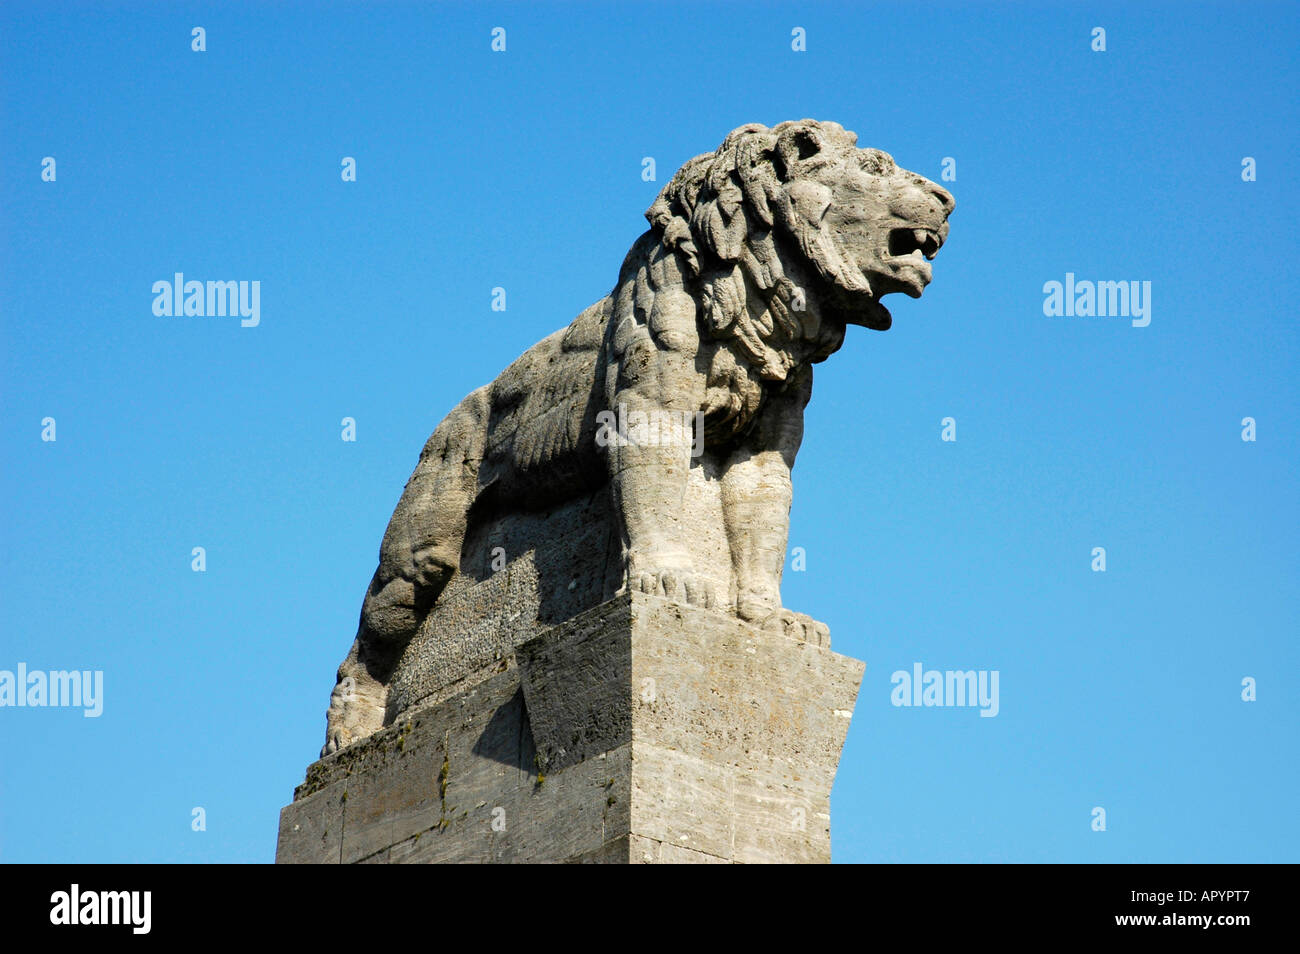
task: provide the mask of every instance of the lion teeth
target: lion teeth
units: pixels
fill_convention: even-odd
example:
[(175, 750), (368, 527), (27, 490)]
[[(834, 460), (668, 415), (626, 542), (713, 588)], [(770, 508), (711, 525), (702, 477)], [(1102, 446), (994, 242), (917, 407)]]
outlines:
[(936, 236), (932, 233), (926, 230), (915, 230), (913, 235), (917, 245), (923, 256), (927, 260), (933, 260), (938, 250), (939, 244)]
[(892, 258), (920, 259), (924, 261), (933, 260), (943, 242), (935, 232), (925, 228), (900, 228), (891, 231), (888, 244), (888, 255)]

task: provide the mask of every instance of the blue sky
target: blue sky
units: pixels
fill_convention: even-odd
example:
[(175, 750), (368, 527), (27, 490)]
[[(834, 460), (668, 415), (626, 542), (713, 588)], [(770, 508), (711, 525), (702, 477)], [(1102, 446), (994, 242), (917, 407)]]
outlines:
[[(786, 573), (784, 602), (830, 623), (835, 649), (868, 663), (832, 800), (836, 861), (1300, 861), (1297, 812), (1300, 632), (1297, 202), (1297, 6), (1293, 4), (849, 4), (446, 5), (18, 4), (0, 5), (0, 244), (0, 507), (0, 669), (103, 669), (105, 713), (0, 708), (0, 860), (14, 861), (271, 861), (279, 812), (320, 746), (333, 671), (349, 645), (386, 521), (429, 431), (462, 396), (608, 291), (655, 195), (676, 167), (741, 124), (811, 117), (838, 121), (912, 170), (938, 180), (944, 156), (956, 159), (952, 231), (923, 300), (888, 299), (896, 321), (887, 334), (852, 328), (843, 349), (819, 368), (795, 481), (790, 545), (806, 549), (807, 570)], [(261, 323), (155, 317), (151, 285), (174, 274), (261, 281)], [(999, 671), (1000, 712), (891, 706), (891, 673), (929, 668)], [(1043, 284), (1078, 279), (1151, 281), (1152, 322), (1044, 316)], [(489, 51), (492, 27), (507, 28), (507, 52)], [(357, 182), (340, 181), (341, 157), (357, 158)], [(490, 310), (492, 287), (507, 288), (508, 311)], [(207, 52), (190, 51), (192, 27), (206, 28)], [(206, 548), (207, 572), (191, 572), (192, 547)], [(659, 181), (642, 181), (642, 157), (655, 157)], [(339, 439), (344, 416), (357, 420), (356, 443)], [(957, 441), (940, 441), (942, 418), (956, 418)], [(207, 831), (191, 831), (192, 807), (206, 809)], [(56, 158), (57, 181), (41, 181), (43, 157)], [(1258, 701), (1241, 700), (1244, 677), (1257, 679)], [(1256, 159), (1257, 181), (1242, 181), (1242, 157)], [(1257, 441), (1240, 439), (1245, 416), (1257, 419)], [(792, 28), (806, 29), (807, 51), (791, 50)], [(57, 441), (40, 440), (44, 417), (56, 419)], [(1107, 572), (1091, 571), (1096, 546), (1106, 547)], [(1106, 28), (1106, 51), (1090, 49), (1095, 26)]]

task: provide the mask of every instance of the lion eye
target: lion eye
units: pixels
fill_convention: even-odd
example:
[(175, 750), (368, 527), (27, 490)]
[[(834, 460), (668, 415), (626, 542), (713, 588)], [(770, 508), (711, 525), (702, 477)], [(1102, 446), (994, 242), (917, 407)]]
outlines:
[(870, 174), (879, 175), (887, 175), (894, 171), (895, 165), (891, 156), (879, 150), (867, 149), (861, 151), (860, 162), (861, 167)]

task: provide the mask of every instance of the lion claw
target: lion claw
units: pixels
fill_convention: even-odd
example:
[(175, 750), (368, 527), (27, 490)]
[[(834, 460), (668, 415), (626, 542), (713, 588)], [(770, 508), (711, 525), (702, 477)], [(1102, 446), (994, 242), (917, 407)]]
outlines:
[(327, 734), (327, 740), (321, 751), (321, 759), (334, 753), (347, 746), (351, 742), (351, 737), (347, 730), (340, 728), (332, 728)]
[(661, 596), (674, 601), (709, 609), (713, 604), (712, 595), (707, 584), (693, 573), (679, 569), (666, 569), (657, 571), (642, 571), (636, 574), (634, 590), (651, 595)]
[(781, 635), (824, 648), (830, 649), (829, 626), (806, 615), (783, 608), (779, 608), (771, 613), (762, 623), (761, 627), (764, 631)]

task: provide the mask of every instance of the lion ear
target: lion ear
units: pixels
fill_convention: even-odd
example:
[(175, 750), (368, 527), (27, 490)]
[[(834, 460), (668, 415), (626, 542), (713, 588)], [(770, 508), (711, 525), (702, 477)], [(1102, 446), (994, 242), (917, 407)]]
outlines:
[(816, 123), (803, 122), (794, 124), (780, 133), (776, 145), (776, 152), (789, 175), (800, 163), (813, 158), (822, 152), (825, 146), (823, 136)]

